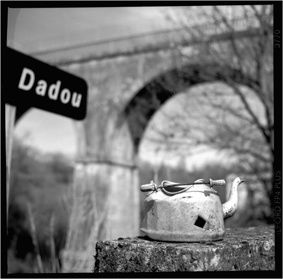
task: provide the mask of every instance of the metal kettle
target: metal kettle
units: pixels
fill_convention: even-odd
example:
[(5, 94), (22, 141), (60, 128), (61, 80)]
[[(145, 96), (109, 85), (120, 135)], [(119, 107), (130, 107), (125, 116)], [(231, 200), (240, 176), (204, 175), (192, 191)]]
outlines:
[(164, 181), (158, 186), (152, 181), (148, 184), (141, 185), (140, 190), (144, 192), (150, 192), (145, 199), (145, 215), (142, 221), (141, 231), (145, 233), (149, 238), (162, 241), (191, 242), (213, 241), (223, 239), (225, 232), (224, 219), (233, 215), (237, 208), (238, 200), (238, 185), (244, 181), (237, 176), (232, 183), (231, 192), (229, 200), (223, 204), (221, 204), (220, 198), (213, 186), (225, 186), (225, 180), (214, 180), (204, 181), (202, 178), (190, 184), (182, 184), (169, 181)]

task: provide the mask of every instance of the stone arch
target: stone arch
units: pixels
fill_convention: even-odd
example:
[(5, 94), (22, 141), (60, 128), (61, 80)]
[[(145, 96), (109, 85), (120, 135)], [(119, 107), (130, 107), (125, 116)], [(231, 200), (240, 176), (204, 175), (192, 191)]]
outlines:
[(136, 153), (137, 151), (144, 132), (151, 118), (161, 107), (168, 100), (187, 88), (198, 84), (217, 81), (230, 82), (247, 86), (248, 87), (254, 89), (257, 85), (256, 81), (234, 68), (211, 63), (212, 64), (193, 64), (185, 65), (180, 68), (174, 68), (166, 71), (157, 76), (144, 85), (132, 98), (125, 107), (123, 113), (128, 125)]

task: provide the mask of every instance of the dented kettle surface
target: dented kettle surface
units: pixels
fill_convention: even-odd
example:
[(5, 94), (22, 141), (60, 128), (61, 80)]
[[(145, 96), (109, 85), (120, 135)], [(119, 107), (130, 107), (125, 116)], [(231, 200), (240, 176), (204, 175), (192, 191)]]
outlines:
[[(216, 191), (210, 186), (203, 184), (196, 185), (191, 185), (179, 193), (168, 195), (169, 193), (161, 188), (151, 192), (145, 199), (145, 215), (142, 221), (142, 225), (141, 230), (149, 237), (156, 240), (183, 242), (195, 242), (221, 240), (224, 236), (225, 232), (224, 224), (225, 210), (228, 211), (231, 216), (238, 205), (235, 202), (237, 198), (234, 192), (233, 201), (227, 202), (222, 206), (220, 199)], [(229, 208), (231, 203), (233, 208)]]

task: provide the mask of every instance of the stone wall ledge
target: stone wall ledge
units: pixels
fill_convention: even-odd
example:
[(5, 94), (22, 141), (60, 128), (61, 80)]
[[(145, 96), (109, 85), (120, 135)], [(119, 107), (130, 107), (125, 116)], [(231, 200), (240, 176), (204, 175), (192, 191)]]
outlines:
[(94, 270), (95, 273), (110, 272), (172, 272), (205, 271), (246, 271), (265, 270), (270, 271), (275, 270), (275, 259), (274, 230), (274, 226), (265, 226), (263, 227), (237, 228), (226, 229), (226, 233), (223, 240), (214, 242), (196, 243), (184, 243), (162, 242), (151, 240), (145, 237), (129, 238), (122, 238), (112, 241), (99, 241), (96, 245), (96, 250)]

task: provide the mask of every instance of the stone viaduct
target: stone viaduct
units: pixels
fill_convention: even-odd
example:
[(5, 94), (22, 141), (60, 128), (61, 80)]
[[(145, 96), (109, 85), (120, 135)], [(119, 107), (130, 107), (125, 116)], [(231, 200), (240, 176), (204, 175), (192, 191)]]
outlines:
[[(229, 72), (231, 78), (235, 81), (249, 86), (250, 80), (246, 77), (242, 77), (233, 67), (233, 57), (227, 56), (231, 61), (231, 67), (220, 67), (205, 50), (208, 41), (213, 44), (224, 44), (231, 36), (230, 32), (217, 33), (215, 27), (204, 26), (207, 37), (197, 40), (191, 37), (182, 29), (147, 34), (111, 41), (73, 47), (42, 53), (34, 53), (33, 56), (83, 78), (88, 82), (88, 101), (87, 116), (84, 121), (74, 122), (77, 139), (77, 148), (78, 152), (75, 167), (72, 209), (70, 221), (70, 228), (63, 258), (65, 271), (89, 271), (93, 261), (94, 243), (98, 240), (135, 236), (139, 234), (139, 189), (137, 156), (139, 144), (148, 123), (153, 114), (169, 99), (186, 88), (200, 83), (221, 80), (224, 72)], [(239, 30), (236, 34), (240, 37), (249, 36), (253, 34), (238, 23)], [(186, 60), (180, 53), (186, 53)]]

